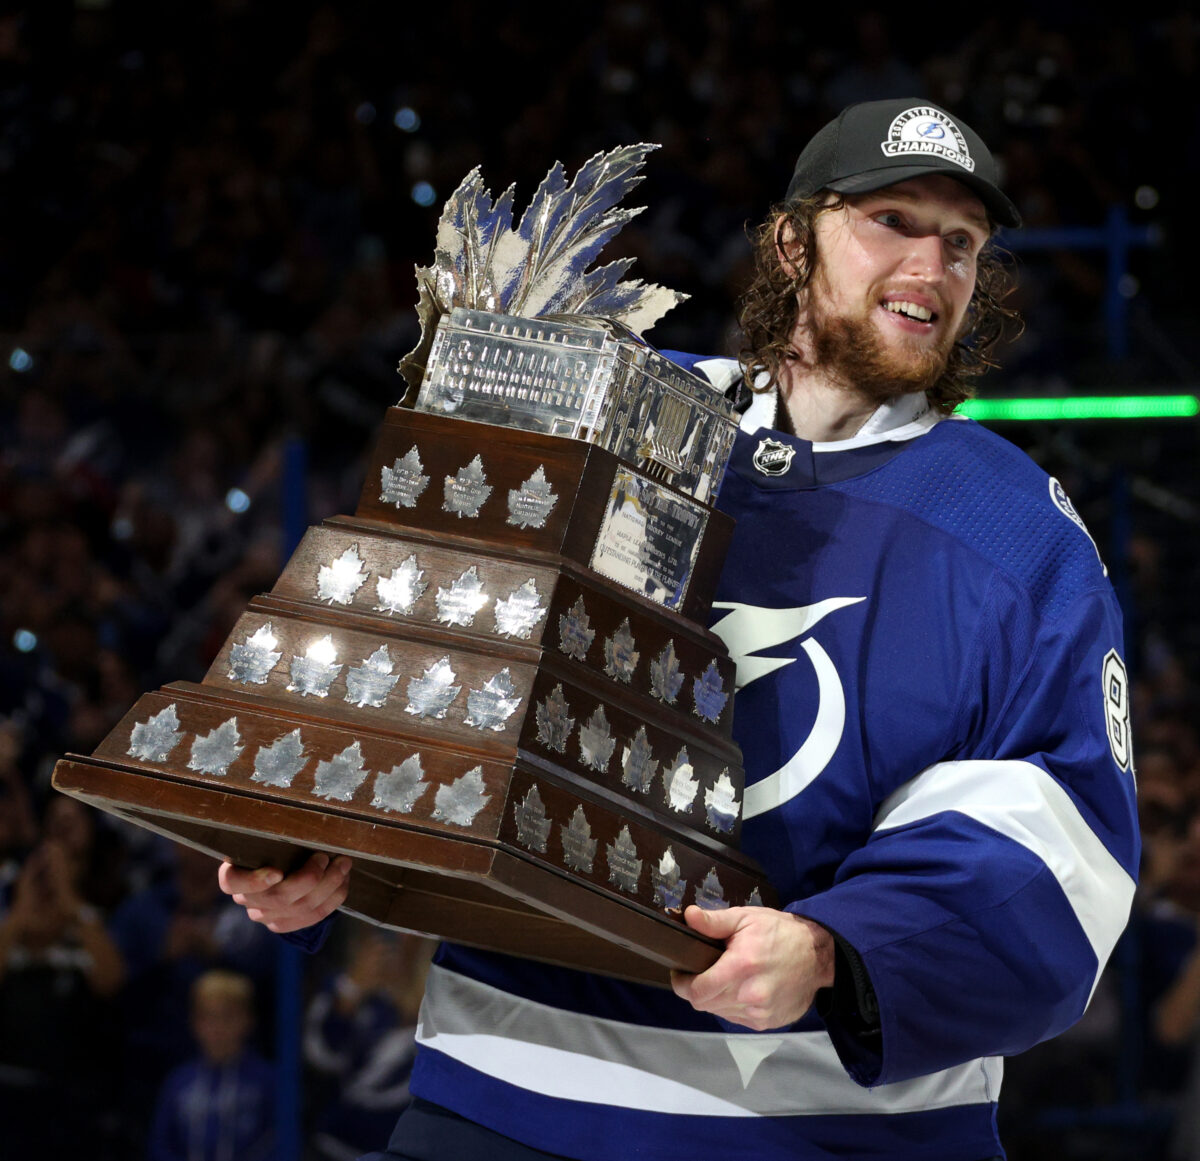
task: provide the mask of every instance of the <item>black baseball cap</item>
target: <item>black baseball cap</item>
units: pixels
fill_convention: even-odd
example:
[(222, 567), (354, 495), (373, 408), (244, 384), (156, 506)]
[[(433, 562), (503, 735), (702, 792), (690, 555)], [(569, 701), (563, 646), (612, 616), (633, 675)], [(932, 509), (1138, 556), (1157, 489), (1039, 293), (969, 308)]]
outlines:
[(931, 174), (943, 174), (964, 183), (980, 198), (995, 224), (1011, 227), (1020, 226), (1020, 214), (998, 186), (998, 166), (984, 142), (968, 125), (932, 103), (916, 98), (898, 98), (849, 105), (813, 137), (799, 157), (787, 193), (787, 200), (810, 196), (823, 188), (842, 193), (866, 193), (913, 178)]

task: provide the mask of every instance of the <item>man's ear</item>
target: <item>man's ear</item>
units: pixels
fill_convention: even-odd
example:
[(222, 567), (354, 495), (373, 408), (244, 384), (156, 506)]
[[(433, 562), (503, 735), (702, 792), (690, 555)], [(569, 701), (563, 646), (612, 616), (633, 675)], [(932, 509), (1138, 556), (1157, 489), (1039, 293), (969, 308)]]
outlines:
[(788, 276), (794, 279), (798, 273), (798, 267), (803, 262), (804, 248), (797, 238), (795, 229), (790, 219), (785, 215), (780, 215), (775, 224), (775, 245), (777, 257), (781, 267)]

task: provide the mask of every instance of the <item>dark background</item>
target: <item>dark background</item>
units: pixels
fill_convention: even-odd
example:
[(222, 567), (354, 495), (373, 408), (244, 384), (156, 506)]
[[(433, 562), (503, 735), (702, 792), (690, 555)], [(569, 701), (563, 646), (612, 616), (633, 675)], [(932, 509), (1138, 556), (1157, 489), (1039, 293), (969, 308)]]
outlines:
[[(747, 231), (783, 193), (799, 147), (846, 102), (906, 94), (937, 100), (973, 124), (1004, 164), (1007, 189), (1041, 242), (1008, 236), (1027, 328), (980, 387), (983, 396), (1197, 392), (1200, 335), (1192, 296), (1199, 251), (1193, 199), (1200, 156), (1199, 23), (1190, 6), (1142, 5), (1101, 21), (1074, 5), (936, 14), (825, 9), (766, 0), (564, 6), (223, 0), (44, 0), (0, 7), (0, 846), (10, 894), (30, 851), (46, 840), (49, 768), (63, 751), (89, 752), (144, 688), (202, 675), (246, 600), (274, 583), (283, 550), (281, 482), (287, 447), (306, 448), (308, 519), (354, 509), (362, 454), (386, 408), (403, 393), (395, 364), (416, 341), (414, 265), (430, 261), (439, 206), (475, 164), (496, 194), (515, 181), (520, 210), (555, 159), (572, 171), (595, 152), (640, 140), (661, 143), (631, 203), (648, 206), (606, 255), (637, 255), (634, 274), (692, 295), (649, 335), (660, 346), (717, 353), (737, 350), (732, 304), (747, 275)], [(1199, 891), (1197, 677), (1196, 420), (1000, 426), (1064, 483), (1100, 545), (1126, 610), (1148, 862), (1134, 923), (1081, 1028), (1011, 1064), (1004, 1118), (1013, 1157), (1155, 1157), (1162, 1152), (1192, 1065), (1191, 1026), (1163, 1033), (1154, 1014), (1190, 960)], [(95, 821), (107, 888), (84, 887), (107, 918), (180, 873), (169, 850)], [(118, 1157), (140, 1148), (145, 1110), (115, 1096), (96, 1131)], [(1071, 229), (1120, 222), (1150, 233), (1123, 255), (1082, 245)], [(129, 1020), (112, 1025), (108, 1061), (137, 1055), (120, 1041)], [(0, 1067), (19, 1056), (0, 1016)]]

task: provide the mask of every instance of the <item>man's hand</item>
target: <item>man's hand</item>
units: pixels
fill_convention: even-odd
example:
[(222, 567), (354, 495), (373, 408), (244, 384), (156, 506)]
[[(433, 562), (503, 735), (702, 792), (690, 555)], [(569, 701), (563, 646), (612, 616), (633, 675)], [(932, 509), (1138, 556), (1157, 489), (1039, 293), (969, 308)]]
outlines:
[(351, 860), (343, 855), (331, 860), (328, 854), (318, 853), (313, 855), (297, 870), (285, 876), (278, 869), (267, 867), (249, 870), (224, 862), (217, 873), (220, 888), (246, 909), (248, 917), (277, 933), (287, 933), (315, 925), (333, 912), (345, 901), (348, 890)]
[(690, 927), (709, 938), (726, 940), (726, 950), (714, 965), (700, 974), (672, 973), (673, 991), (699, 1011), (709, 1012), (742, 1026), (761, 1031), (785, 1026), (799, 1019), (811, 1007), (817, 988), (832, 986), (834, 974), (834, 944), (832, 935), (817, 923), (789, 913), (756, 906), (706, 911), (694, 905), (687, 908), (684, 918)]

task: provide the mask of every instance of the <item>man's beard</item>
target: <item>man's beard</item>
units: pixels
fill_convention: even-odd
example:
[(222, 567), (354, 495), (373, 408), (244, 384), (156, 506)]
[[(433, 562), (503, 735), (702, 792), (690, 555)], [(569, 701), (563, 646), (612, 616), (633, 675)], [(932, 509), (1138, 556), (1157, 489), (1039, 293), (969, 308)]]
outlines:
[(946, 373), (952, 348), (946, 343), (887, 346), (868, 317), (829, 317), (815, 310), (810, 317), (808, 337), (814, 366), (829, 375), (835, 383), (873, 403), (879, 404), (899, 395), (927, 391), (934, 387)]

